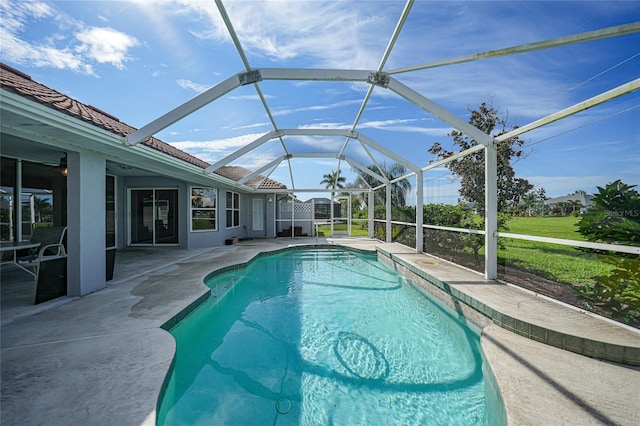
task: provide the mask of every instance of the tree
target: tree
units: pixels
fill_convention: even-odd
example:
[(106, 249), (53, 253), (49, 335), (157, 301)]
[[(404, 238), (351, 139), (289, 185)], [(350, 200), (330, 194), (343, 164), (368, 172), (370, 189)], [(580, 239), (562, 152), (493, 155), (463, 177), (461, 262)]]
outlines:
[(536, 204), (537, 202), (537, 196), (535, 192), (531, 191), (524, 195), (522, 199), (522, 203), (527, 213), (527, 216), (533, 216), (533, 212)]
[[(406, 206), (406, 197), (411, 188), (411, 183), (406, 179), (391, 183), (391, 203), (395, 206)], [(397, 163), (395, 163), (390, 166), (383, 165), (381, 168), (386, 178), (391, 181), (407, 173), (407, 168)], [(377, 180), (373, 177), (367, 174), (363, 174), (358, 177), (355, 184), (359, 187), (376, 187), (383, 183)], [(374, 196), (374, 201), (376, 205), (383, 205), (387, 203), (385, 197), (381, 192), (376, 192)], [(378, 167), (371, 164), (368, 168), (376, 174), (380, 174)]]
[(332, 169), (331, 173), (323, 175), (323, 180), (320, 181), (320, 185), (324, 184), (326, 188), (336, 188), (340, 189), (344, 188), (344, 184), (347, 179), (340, 175), (340, 170), (336, 171)]
[[(506, 211), (507, 207), (517, 205), (525, 194), (534, 187), (526, 179), (516, 178), (512, 163), (526, 157), (525, 153), (522, 148), (525, 142), (517, 137), (513, 137), (497, 144), (497, 159), (498, 211)], [(484, 193), (485, 186), (484, 177), (484, 168), (485, 162), (484, 153), (480, 151), (449, 162), (445, 166), (461, 179), (459, 193), (465, 201), (477, 203), (478, 211), (483, 215), (485, 206)], [(507, 129), (507, 117), (500, 117), (498, 111), (490, 104), (483, 102), (477, 110), (470, 110), (471, 116), (469, 123), (486, 133), (495, 137), (506, 133), (516, 128)], [(466, 150), (478, 144), (457, 129), (447, 135), (453, 139), (453, 145), (460, 151)], [(439, 142), (435, 142), (428, 151), (440, 160), (455, 155), (455, 151), (445, 149)]]
[(53, 207), (49, 199), (42, 197), (34, 196), (34, 207), (37, 217), (37, 222), (49, 221), (45, 219), (50, 218), (53, 214)]
[(571, 206), (572, 203), (570, 202), (562, 201), (557, 203), (556, 204), (556, 209), (559, 209), (560, 213), (561, 216), (565, 216), (565, 209)]

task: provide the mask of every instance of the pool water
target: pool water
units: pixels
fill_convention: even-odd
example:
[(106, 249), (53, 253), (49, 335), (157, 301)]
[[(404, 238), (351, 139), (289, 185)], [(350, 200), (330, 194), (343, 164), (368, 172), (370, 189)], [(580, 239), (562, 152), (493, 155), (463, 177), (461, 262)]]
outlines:
[(178, 342), (174, 368), (160, 404), (158, 423), (169, 425), (217, 424), (222, 425), (461, 425), (488, 424), (487, 402), (478, 331), (463, 324), (464, 320), (423, 295), (401, 276), (371, 256), (336, 250), (294, 250), (254, 260), (247, 268), (219, 275), (207, 283), (212, 289), (212, 296), (170, 331)]

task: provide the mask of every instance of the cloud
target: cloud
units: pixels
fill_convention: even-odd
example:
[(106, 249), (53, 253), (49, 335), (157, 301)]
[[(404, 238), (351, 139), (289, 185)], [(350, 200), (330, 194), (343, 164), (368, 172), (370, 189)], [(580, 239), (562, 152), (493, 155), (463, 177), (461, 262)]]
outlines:
[[(392, 119), (388, 120), (366, 121), (358, 123), (356, 130), (373, 129), (401, 132), (415, 133), (438, 137), (444, 137), (451, 131), (451, 127), (441, 128), (437, 128), (414, 126), (405, 125), (405, 124), (420, 121), (420, 119)], [(310, 124), (304, 124), (297, 127), (301, 129), (349, 129), (353, 126), (351, 124), (331, 122), (317, 122)]]
[[(360, 2), (315, 1), (311, 3), (303, 2), (261, 1), (263, 2), (228, 2), (224, 5), (231, 22), (245, 51), (249, 55), (265, 58), (275, 63), (294, 58), (306, 60), (311, 66), (368, 69), (375, 68), (400, 13), (401, 5), (387, 5), (377, 2), (373, 8), (362, 8)], [(200, 39), (230, 40), (225, 26), (212, 2), (193, 2), (183, 1), (180, 6), (193, 9), (212, 24), (212, 29), (191, 32)]]
[(263, 127), (270, 127), (271, 125), (271, 123), (267, 122), (263, 122), (259, 123), (256, 123), (242, 126), (234, 127), (233, 130), (238, 130), (254, 128)]
[(233, 150), (242, 147), (264, 135), (263, 133), (259, 133), (255, 134), (248, 134), (235, 137), (204, 141), (181, 141), (167, 142), (180, 149), (187, 151), (195, 149), (207, 149), (216, 152)]
[[(131, 59), (129, 53), (130, 49), (140, 44), (136, 39), (122, 32), (106, 27), (86, 27), (82, 22), (75, 20), (60, 12), (51, 3), (37, 2), (17, 2), (5, 0), (2, 5), (2, 25), (0, 29), (0, 55), (4, 60), (27, 66), (40, 67), (48, 67), (71, 70), (75, 72), (97, 77), (93, 62), (110, 64), (122, 70), (125, 62)], [(42, 39), (35, 39), (34, 34), (43, 34)], [(69, 37), (68, 33), (75, 33), (75, 37)]]
[(212, 86), (192, 82), (191, 80), (185, 79), (180, 79), (176, 81), (176, 82), (179, 86), (185, 89), (195, 91), (196, 93), (200, 93), (205, 91), (206, 90), (207, 90)]
[(0, 28), (0, 39), (3, 41), (0, 44), (0, 54), (5, 60), (19, 64), (37, 67), (50, 67), (58, 69), (67, 69), (88, 75), (97, 76), (91, 64), (86, 63), (82, 58), (69, 49), (60, 49), (50, 46), (38, 44), (31, 44), (20, 39)]
[[(249, 100), (253, 101), (260, 100), (260, 98), (258, 94), (254, 94), (256, 95), (241, 95), (229, 96), (229, 99), (236, 100)], [(266, 95), (262, 94), (265, 99), (272, 99), (276, 98), (276, 96), (270, 95)]]
[(297, 127), (300, 129), (350, 129), (352, 126), (345, 123), (325, 122), (318, 122), (311, 124), (304, 124)]
[(360, 105), (362, 102), (362, 100), (346, 100), (344, 101), (336, 102), (331, 104), (319, 105), (314, 105), (295, 108), (287, 108), (273, 109), (272, 113), (274, 117), (275, 116), (281, 116), (288, 115), (296, 113), (305, 112), (315, 112), (319, 111), (332, 110), (345, 106), (356, 105), (354, 104)]
[(124, 63), (131, 59), (128, 55), (130, 49), (139, 45), (137, 39), (124, 33), (108, 27), (92, 27), (83, 30), (76, 34), (76, 38), (82, 43), (76, 49), (76, 51), (100, 63), (109, 63), (119, 69), (124, 69)]

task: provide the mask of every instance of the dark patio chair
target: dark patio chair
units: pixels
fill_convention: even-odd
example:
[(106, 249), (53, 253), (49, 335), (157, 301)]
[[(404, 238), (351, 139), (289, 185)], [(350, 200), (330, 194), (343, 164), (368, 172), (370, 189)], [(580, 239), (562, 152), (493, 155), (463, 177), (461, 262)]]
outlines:
[(18, 262), (23, 266), (33, 268), (35, 279), (37, 282), (41, 263), (54, 259), (67, 258), (66, 250), (63, 243), (67, 227), (57, 226), (52, 227), (39, 227), (35, 229), (29, 241), (36, 243), (39, 242), (40, 246), (24, 256), (18, 257)]

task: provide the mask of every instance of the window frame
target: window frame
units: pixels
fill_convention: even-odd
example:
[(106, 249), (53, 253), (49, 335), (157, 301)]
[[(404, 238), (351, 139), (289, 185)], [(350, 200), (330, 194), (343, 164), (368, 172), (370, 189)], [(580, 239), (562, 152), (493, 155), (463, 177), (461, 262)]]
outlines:
[[(226, 191), (225, 203), (226, 213), (226, 221), (227, 219), (226, 227), (227, 229), (238, 228), (240, 227), (240, 194), (232, 191)], [(231, 196), (231, 207), (229, 207), (229, 196)], [(228, 220), (231, 216), (231, 222)], [(237, 224), (235, 223), (235, 219), (237, 219)]]
[[(189, 224), (190, 232), (200, 233), (201, 232), (214, 232), (219, 230), (219, 216), (218, 212), (219, 200), (219, 192), (217, 188), (201, 186), (191, 186), (189, 189), (189, 208), (190, 212), (189, 217)], [(194, 213), (195, 211), (214, 212), (214, 228), (200, 229), (194, 229)], [(211, 191), (215, 194), (215, 207), (194, 207), (194, 198), (198, 195), (193, 193), (195, 191), (200, 190), (208, 192)], [(210, 219), (201, 219), (205, 221)]]

